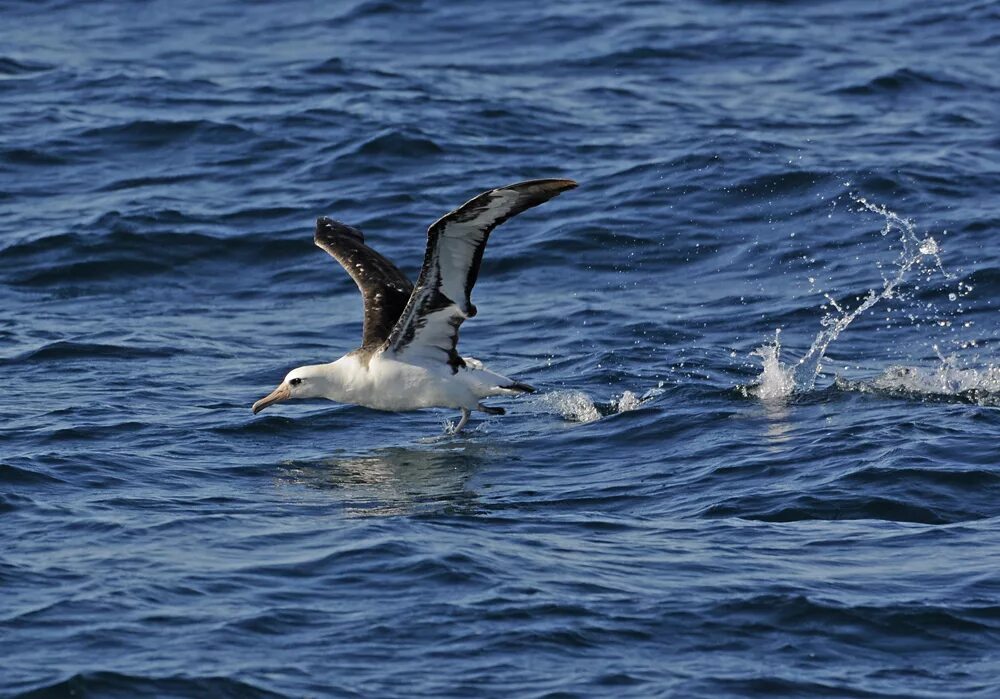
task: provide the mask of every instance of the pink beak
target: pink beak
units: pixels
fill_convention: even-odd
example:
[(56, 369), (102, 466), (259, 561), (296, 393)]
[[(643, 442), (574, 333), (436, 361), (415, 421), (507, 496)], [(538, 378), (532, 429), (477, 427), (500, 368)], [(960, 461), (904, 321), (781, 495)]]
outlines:
[(274, 403), (286, 400), (291, 397), (290, 388), (286, 383), (282, 383), (275, 390), (265, 397), (255, 402), (252, 407), (253, 414), (256, 414), (263, 410)]

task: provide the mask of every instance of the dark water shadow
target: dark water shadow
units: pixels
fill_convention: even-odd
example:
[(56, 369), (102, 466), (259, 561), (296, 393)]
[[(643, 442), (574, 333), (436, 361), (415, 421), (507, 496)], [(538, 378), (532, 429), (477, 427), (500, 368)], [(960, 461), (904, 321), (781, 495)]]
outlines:
[(280, 464), (278, 479), (282, 486), (302, 486), (327, 492), (340, 501), (349, 516), (370, 517), (448, 512), (475, 512), (479, 510), (478, 495), (467, 483), (481, 465), (502, 457), (503, 448), (494, 445), (443, 438), (430, 443), (413, 446), (396, 446), (380, 447), (361, 453), (344, 450), (320, 459), (287, 461)]

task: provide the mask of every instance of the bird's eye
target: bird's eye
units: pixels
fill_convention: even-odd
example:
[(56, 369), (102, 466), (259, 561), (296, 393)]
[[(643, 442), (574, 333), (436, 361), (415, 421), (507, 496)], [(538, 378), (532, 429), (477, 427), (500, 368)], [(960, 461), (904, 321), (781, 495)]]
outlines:
[(289, 381), (289, 383), (293, 386), (297, 386), (302, 383), (302, 379), (300, 378), (294, 378)]

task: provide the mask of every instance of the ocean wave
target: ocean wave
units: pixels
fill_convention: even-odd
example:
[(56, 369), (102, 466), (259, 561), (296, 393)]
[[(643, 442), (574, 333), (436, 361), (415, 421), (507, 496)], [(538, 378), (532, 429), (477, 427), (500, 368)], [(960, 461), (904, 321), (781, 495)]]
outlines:
[(36, 505), (35, 501), (28, 496), (12, 493), (8, 493), (0, 492), (0, 514), (13, 512), (22, 509), (30, 509)]
[(51, 70), (54, 66), (34, 61), (19, 60), (8, 56), (0, 56), (0, 76), (21, 76)]
[(155, 176), (137, 177), (129, 177), (116, 180), (100, 187), (98, 191), (109, 192), (153, 186), (175, 184), (200, 179), (203, 175), (195, 173), (190, 173), (186, 174), (162, 175)]
[(857, 486), (864, 489), (881, 486), (894, 487), (911, 490), (915, 493), (930, 492), (937, 488), (953, 488), (958, 491), (967, 490), (974, 492), (989, 488), (1000, 489), (1000, 474), (986, 469), (964, 469), (960, 470), (936, 464), (928, 464), (925, 468), (911, 467), (892, 468), (881, 466), (869, 466), (850, 473), (839, 480), (846, 486)]
[(66, 481), (51, 475), (37, 471), (18, 467), (8, 464), (0, 463), (0, 483), (15, 484), (61, 483), (65, 483)]
[(854, 605), (816, 599), (802, 594), (768, 593), (724, 602), (705, 610), (712, 618), (726, 619), (736, 626), (749, 626), (761, 631), (772, 627), (812, 634), (817, 627), (830, 634), (859, 642), (864, 634), (870, 643), (882, 643), (892, 648), (898, 638), (913, 641), (912, 629), (920, 629), (927, 637), (926, 643), (938, 642), (936, 636), (953, 636), (957, 634), (991, 632), (996, 630), (996, 621), (1000, 608), (992, 605), (961, 604), (953, 606), (916, 602), (888, 603), (884, 605), (862, 604)]
[(839, 179), (835, 173), (815, 170), (790, 170), (782, 172), (756, 176), (740, 182), (733, 186), (731, 190), (752, 198), (778, 196), (790, 194), (810, 193), (819, 190), (824, 190)]
[(44, 362), (82, 359), (93, 360), (97, 359), (122, 360), (170, 357), (177, 353), (169, 347), (142, 347), (112, 344), (91, 343), (60, 340), (45, 344), (35, 349), (29, 350), (15, 356), (6, 358), (0, 357), (0, 365), (14, 365)]
[(67, 163), (68, 159), (37, 147), (15, 147), (0, 149), (0, 162), (12, 165), (39, 166), (62, 165)]
[(317, 63), (306, 69), (306, 73), (324, 75), (342, 75), (348, 73), (347, 65), (344, 60), (338, 57), (333, 57)]
[(930, 506), (920, 504), (904, 498), (878, 497), (846, 494), (832, 495), (800, 495), (789, 498), (782, 496), (753, 495), (733, 498), (707, 508), (702, 514), (707, 517), (731, 517), (768, 522), (785, 523), (818, 520), (881, 520), (939, 525), (981, 519), (986, 516), (978, 513), (947, 513)]
[[(87, 227), (95, 233), (60, 233), (17, 242), (0, 249), (0, 261), (5, 262), (7, 282), (16, 286), (43, 287), (133, 279), (175, 272), (178, 268), (195, 261), (212, 259), (224, 264), (256, 265), (299, 256), (310, 250), (308, 226), (304, 223), (302, 236), (293, 238), (270, 235), (245, 235), (224, 238), (200, 233), (172, 232), (163, 228), (173, 228), (178, 216), (190, 221), (187, 217), (167, 210), (148, 214), (138, 213), (127, 217), (113, 211)], [(247, 219), (281, 218), (283, 209), (248, 208), (226, 214), (234, 224)]]
[(751, 492), (727, 498), (706, 508), (702, 514), (708, 517), (731, 517), (770, 522), (794, 522), (816, 520), (881, 520), (939, 525), (982, 520), (995, 516), (994, 502), (1000, 491), (1000, 476), (990, 471), (988, 462), (981, 468), (956, 469), (941, 465), (932, 457), (910, 456), (901, 458), (902, 464), (898, 467), (879, 464), (856, 468), (829, 479), (821, 485), (791, 493)]
[(794, 44), (771, 41), (748, 41), (713, 38), (705, 41), (689, 43), (682, 43), (671, 46), (637, 46), (570, 61), (570, 65), (579, 66), (621, 68), (639, 68), (673, 62), (701, 63), (707, 60), (719, 61), (758, 58), (792, 59), (801, 55), (803, 48)]
[(42, 436), (43, 441), (51, 443), (80, 442), (96, 442), (122, 435), (136, 435), (141, 431), (149, 428), (152, 424), (132, 419), (117, 420), (110, 424), (86, 424), (81, 422), (72, 427), (54, 428), (48, 429)]
[(238, 574), (253, 577), (269, 577), (282, 580), (290, 576), (299, 577), (304, 576), (313, 577), (331, 574), (339, 577), (348, 568), (359, 573), (368, 568), (381, 568), (388, 562), (408, 568), (418, 564), (424, 571), (441, 569), (435, 566), (426, 567), (418, 563), (417, 552), (409, 543), (396, 541), (379, 541), (375, 543), (358, 543), (334, 552), (325, 552), (320, 555), (287, 562), (248, 565), (239, 569)]
[(445, 152), (443, 147), (430, 138), (396, 130), (391, 130), (379, 134), (364, 141), (350, 150), (348, 155), (353, 156), (357, 155), (395, 157), (414, 159), (437, 155)]
[(329, 20), (329, 26), (340, 30), (343, 22), (347, 22), (385, 15), (408, 14), (420, 12), (422, 8), (421, 3), (408, 2), (401, 0), (364, 0), (347, 12), (339, 16), (334, 20)]
[(847, 95), (874, 96), (897, 93), (914, 92), (929, 88), (963, 91), (972, 88), (969, 83), (909, 68), (902, 68), (880, 75), (864, 83), (836, 89), (834, 93)]
[(968, 290), (975, 293), (976, 297), (987, 298), (995, 297), (1000, 294), (1000, 267), (990, 266), (983, 266), (968, 273), (962, 277), (961, 283)]
[(20, 693), (12, 695), (12, 699), (53, 699), (57, 697), (103, 697), (127, 699), (138, 696), (170, 696), (213, 699), (218, 698), (247, 699), (279, 699), (286, 696), (234, 678), (214, 676), (190, 677), (142, 675), (133, 675), (109, 671), (79, 672), (78, 673)]
[(181, 141), (190, 140), (217, 145), (234, 144), (256, 135), (251, 130), (237, 125), (206, 120), (183, 120), (179, 121), (159, 120), (137, 120), (119, 124), (87, 129), (80, 133), (76, 138), (132, 149), (155, 149), (175, 144)]
[(118, 278), (129, 278), (149, 276), (170, 271), (170, 266), (154, 260), (115, 256), (109, 259), (78, 262), (52, 266), (47, 264), (42, 270), (25, 270), (10, 280), (12, 284), (27, 287), (59, 285), (84, 282), (103, 281)]

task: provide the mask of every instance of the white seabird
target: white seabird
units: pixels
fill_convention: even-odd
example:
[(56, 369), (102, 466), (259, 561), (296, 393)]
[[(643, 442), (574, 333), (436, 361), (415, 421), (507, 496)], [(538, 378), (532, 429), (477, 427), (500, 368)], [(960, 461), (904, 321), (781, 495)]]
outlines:
[(406, 411), (435, 407), (461, 409), (462, 413), (456, 432), (465, 426), (473, 409), (490, 414), (504, 414), (504, 409), (482, 405), (482, 398), (531, 392), (535, 389), (487, 369), (480, 361), (459, 355), (456, 349), (460, 324), (478, 312), (470, 298), (490, 232), (508, 219), (578, 185), (567, 179), (542, 179), (518, 183), (484, 192), (429, 226), (424, 262), (415, 287), (393, 263), (365, 244), (362, 232), (325, 217), (318, 218), (314, 242), (342, 265), (359, 287), (365, 303), (362, 346), (332, 363), (304, 366), (291, 370), (275, 390), (251, 406), (255, 414), (274, 403), (297, 398), (323, 398), (385, 411)]

